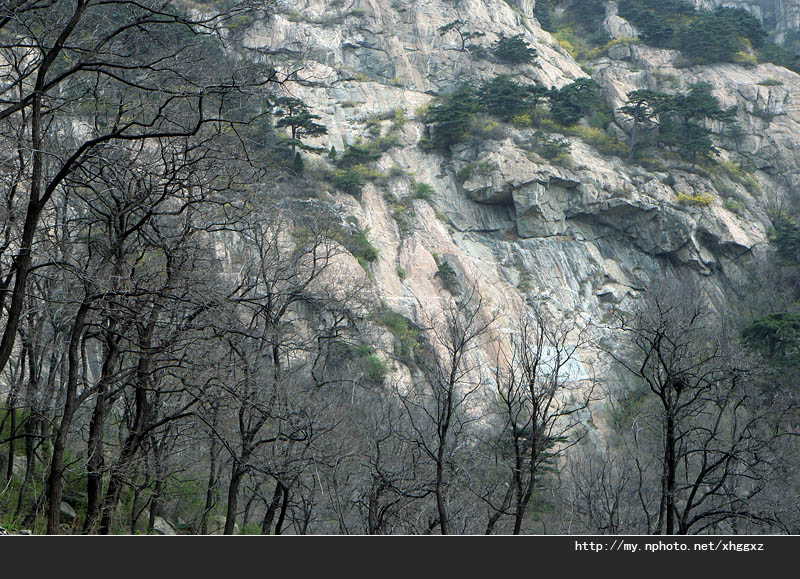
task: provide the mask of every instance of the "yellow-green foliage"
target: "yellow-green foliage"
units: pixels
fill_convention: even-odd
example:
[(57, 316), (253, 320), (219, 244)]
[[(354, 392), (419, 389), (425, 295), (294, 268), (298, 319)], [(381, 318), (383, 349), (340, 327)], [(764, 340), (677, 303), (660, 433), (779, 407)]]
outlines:
[(753, 175), (744, 170), (739, 164), (731, 161), (719, 160), (718, 163), (719, 167), (727, 174), (729, 178), (745, 187), (750, 193), (754, 195), (760, 192), (761, 188), (760, 184)]
[(585, 127), (581, 125), (574, 125), (563, 129), (563, 133), (577, 137), (591, 145), (600, 152), (604, 154), (621, 156), (628, 154), (628, 146), (608, 134), (604, 130), (592, 127)]
[(631, 37), (619, 37), (611, 40), (604, 45), (601, 49), (602, 52), (605, 52), (611, 48), (618, 45), (625, 45), (638, 44), (642, 42), (639, 38)]
[(641, 43), (641, 39), (630, 37), (619, 37), (621, 38), (616, 38), (609, 41), (603, 46), (592, 50), (587, 53), (587, 55), (590, 59), (594, 59), (604, 55), (613, 47), (619, 45), (625, 45), (627, 46), (633, 44)]
[(416, 108), (415, 113), (415, 117), (418, 121), (422, 119), (427, 115), (431, 108), (431, 103), (427, 103)]
[(555, 121), (549, 111), (541, 109), (536, 109), (528, 113), (534, 126), (546, 132), (563, 132), (564, 128)]
[(677, 202), (683, 205), (689, 205), (697, 207), (709, 207), (713, 201), (713, 197), (708, 194), (689, 194), (689, 195), (679, 192), (676, 197)]
[(522, 113), (524, 114), (515, 115), (512, 120), (512, 123), (518, 128), (528, 128), (533, 126), (533, 121), (530, 114), (526, 113)]
[(403, 107), (399, 107), (394, 110), (394, 114), (393, 123), (395, 127), (401, 127), (405, 124), (407, 120), (406, 111)]
[(757, 57), (753, 54), (748, 53), (740, 51), (735, 54), (733, 58), (734, 62), (743, 66), (748, 67), (754, 67), (758, 65)]
[(576, 45), (580, 42), (579, 38), (569, 29), (563, 29), (565, 30), (560, 30), (553, 35), (559, 45), (567, 51), (573, 58), (577, 60), (579, 55), (579, 51)]
[(618, 45), (628, 45), (642, 42), (637, 38), (627, 37), (623, 37), (610, 40), (602, 46), (594, 48), (578, 33), (568, 26), (558, 31), (553, 35), (559, 45), (565, 50), (577, 61), (593, 60), (606, 54), (609, 49)]
[(461, 138), (463, 140), (471, 136), (477, 136), (482, 139), (487, 140), (498, 140), (503, 139), (506, 135), (506, 126), (493, 118), (486, 115), (479, 115), (471, 119), (470, 123)]

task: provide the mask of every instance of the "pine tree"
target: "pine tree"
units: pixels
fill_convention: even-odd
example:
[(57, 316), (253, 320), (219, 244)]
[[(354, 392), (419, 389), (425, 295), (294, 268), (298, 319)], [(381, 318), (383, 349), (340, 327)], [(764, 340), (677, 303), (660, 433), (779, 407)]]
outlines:
[(509, 37), (501, 33), (499, 40), (492, 45), (491, 52), (501, 62), (513, 64), (521, 64), (533, 62), (537, 56), (537, 51), (528, 44), (524, 39), (523, 33)]
[(292, 167), (292, 170), (298, 175), (302, 174), (304, 170), (304, 163), (301, 155), (298, 150), (295, 155)]
[(723, 109), (718, 99), (713, 95), (711, 85), (707, 83), (696, 83), (691, 85), (688, 93), (662, 97), (657, 100), (654, 110), (660, 117), (660, 139), (663, 144), (677, 147), (680, 154), (694, 165), (701, 158), (709, 158), (717, 152), (711, 139), (712, 132), (704, 123), (708, 121), (714, 121), (730, 124), (735, 122), (736, 108)]
[(628, 103), (617, 110), (633, 119), (633, 125), (631, 133), (630, 148), (630, 154), (629, 159), (632, 159), (634, 155), (639, 142), (640, 129), (652, 127), (657, 125), (656, 116), (656, 112), (662, 102), (669, 97), (669, 95), (646, 89), (628, 92)]
[(488, 113), (499, 117), (504, 120), (510, 120), (515, 116), (535, 107), (546, 91), (542, 85), (531, 85), (527, 86), (516, 83), (509, 75), (498, 75), (480, 87), (477, 94), (478, 100), (482, 108)]
[(295, 152), (297, 147), (308, 148), (302, 143), (302, 139), (327, 134), (327, 127), (316, 122), (320, 117), (311, 113), (308, 107), (302, 100), (292, 97), (280, 97), (273, 102), (276, 108), (274, 115), (279, 118), (276, 127), (281, 128), (288, 127), (290, 132), (292, 152)]
[(600, 85), (591, 78), (581, 78), (559, 90), (553, 89), (550, 94), (551, 112), (555, 120), (562, 125), (572, 125), (592, 111), (597, 109), (601, 109), (605, 106), (600, 96)]
[(440, 36), (443, 36), (454, 30), (459, 35), (461, 42), (461, 46), (460, 50), (463, 52), (467, 50), (466, 41), (485, 36), (485, 32), (471, 32), (463, 30), (467, 23), (459, 19), (442, 26), (438, 29)]
[(474, 88), (468, 85), (464, 85), (454, 92), (439, 99), (437, 103), (433, 105), (425, 115), (424, 120), (431, 128), (430, 147), (435, 149), (446, 150), (452, 145), (457, 143), (464, 139), (468, 132), (469, 126), (475, 114), (478, 110), (479, 105)]

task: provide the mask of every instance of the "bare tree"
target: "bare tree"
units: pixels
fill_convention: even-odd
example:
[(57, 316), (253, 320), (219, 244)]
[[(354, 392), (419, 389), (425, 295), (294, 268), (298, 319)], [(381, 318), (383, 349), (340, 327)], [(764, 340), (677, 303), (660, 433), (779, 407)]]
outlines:
[[(770, 526), (776, 522), (773, 515), (759, 507), (757, 496), (763, 492), (778, 462), (780, 441), (787, 435), (785, 418), (794, 405), (791, 400), (760, 401), (761, 380), (752, 359), (726, 335), (707, 298), (697, 286), (664, 283), (652, 290), (633, 314), (616, 313), (617, 329), (629, 338), (630, 350), (618, 349), (609, 353), (634, 379), (632, 389), (627, 393), (628, 415), (637, 412), (650, 425), (640, 433), (655, 433), (658, 498), (656, 505), (642, 504), (648, 524), (648, 532), (672, 534), (698, 533), (711, 529), (738, 532), (740, 522), (749, 521)], [(637, 455), (646, 451), (647, 436), (640, 436), (629, 443)], [(647, 460), (637, 460), (636, 466), (647, 465)]]
[(496, 460), (503, 472), (495, 483), (506, 490), (495, 497), (497, 488), (483, 495), (492, 512), (485, 533), (490, 534), (501, 517), (510, 516), (513, 520), (513, 534), (520, 534), (531, 499), (540, 487), (545, 469), (586, 435), (586, 427), (581, 425), (587, 418), (580, 414), (587, 409), (595, 388), (595, 379), (587, 371), (578, 356), (580, 349), (588, 345), (588, 330), (574, 322), (559, 322), (539, 307), (526, 311), (511, 336), (510, 352), (501, 350), (494, 370), (499, 421), (491, 443)]
[(423, 379), (416, 381), (408, 392), (403, 392), (398, 385), (397, 391), (408, 417), (409, 431), (403, 435), (420, 447), (432, 469), (428, 483), (435, 497), (437, 516), (432, 523), (440, 528), (442, 535), (451, 533), (452, 514), (450, 507), (452, 490), (463, 466), (457, 458), (474, 440), (468, 428), (480, 419), (480, 411), (476, 406), (478, 391), (486, 384), (477, 353), (488, 339), (488, 332), (497, 317), (486, 310), (474, 285), (464, 295), (445, 304), (440, 315), (425, 322), (425, 329), (428, 333), (430, 345), (427, 354), (419, 358)]
[(70, 0), (62, 2), (13, 2), (0, 8), (0, 136), (8, 153), (4, 156), (5, 211), (16, 217), (5, 224), (5, 240), (0, 247), (0, 311), (3, 326), (0, 341), (0, 370), (4, 369), (13, 351), (23, 310), (28, 279), (33, 263), (33, 247), (41, 233), (40, 222), (44, 213), (53, 206), (53, 198), (71, 174), (107, 143), (142, 141), (149, 142), (195, 135), (205, 127), (226, 120), (225, 96), (231, 92), (259, 87), (276, 79), (274, 70), (260, 70), (251, 63), (239, 70), (211, 64), (210, 57), (220, 58), (220, 33), (228, 18), (252, 9), (251, 2), (238, 3), (223, 14), (212, 10), (194, 18), (173, 3), (157, 0), (143, 2), (84, 0)]

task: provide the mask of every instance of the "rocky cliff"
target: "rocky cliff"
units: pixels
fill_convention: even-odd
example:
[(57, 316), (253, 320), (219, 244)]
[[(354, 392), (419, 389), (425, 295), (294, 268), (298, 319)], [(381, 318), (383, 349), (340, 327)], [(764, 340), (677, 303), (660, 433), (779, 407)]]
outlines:
[(748, 10), (758, 17), (767, 28), (772, 28), (776, 32), (778, 40), (782, 41), (789, 32), (800, 31), (800, 2), (796, 0), (694, 0), (694, 4), (700, 8), (711, 8), (719, 6), (742, 8)]
[[(661, 274), (683, 279), (700, 278), (721, 303), (751, 258), (766, 248), (768, 205), (799, 184), (800, 76), (769, 63), (747, 68), (731, 64), (679, 68), (678, 53), (621, 41), (583, 68), (535, 20), (533, 0), (296, 0), (285, 2), (271, 21), (254, 23), (243, 37), (246, 46), (283, 61), (287, 71), (298, 56), (304, 62), (285, 89), (308, 103), (329, 130), (312, 144), (342, 151), (346, 144), (392, 134), (395, 141), (375, 165), (387, 177), (378, 184), (368, 183), (359, 199), (330, 188), (324, 194), (338, 200), (356, 218), (380, 254), (367, 273), (353, 265), (352, 274), (371, 278), (377, 299), (415, 321), (433, 313), (450, 295), (437, 266), (445, 260), (465, 284), (477, 283), (489, 306), (509, 319), (528, 302), (543, 304), (560, 318), (602, 321), (610, 306), (629, 307)], [(623, 105), (628, 92), (642, 87), (675, 93), (698, 81), (708, 81), (725, 107), (737, 106), (738, 131), (716, 139), (723, 163), (713, 172), (676, 159), (645, 167), (602, 152), (571, 135), (571, 159), (556, 163), (539, 156), (529, 145), (536, 130), (504, 125), (487, 128), (487, 137), (456, 146), (449, 157), (419, 147), (425, 131), (418, 112), (434, 97), (464, 82), (476, 84), (499, 73), (511, 74), (519, 81), (558, 87), (589, 74), (602, 85), (610, 110)], [(472, 42), (488, 46), (500, 36), (521, 34), (539, 52), (535, 63), (513, 67), (472, 56), (456, 33), (440, 34), (439, 28), (457, 19), (466, 22), (469, 30), (486, 33)], [(722, 2), (705, 4), (747, 5), (764, 17), (775, 17), (781, 31), (799, 28), (800, 1)], [(629, 37), (635, 32), (608, 1), (605, 27), (613, 37)], [(618, 112), (606, 132), (624, 141), (630, 129), (629, 120)], [(435, 192), (429, 200), (414, 198), (413, 183), (429, 184)], [(319, 168), (328, 164), (324, 154), (306, 156), (306, 167)], [(687, 196), (705, 196), (712, 201), (704, 207), (679, 202)], [(751, 174), (732, 169), (744, 157), (751, 165)]]

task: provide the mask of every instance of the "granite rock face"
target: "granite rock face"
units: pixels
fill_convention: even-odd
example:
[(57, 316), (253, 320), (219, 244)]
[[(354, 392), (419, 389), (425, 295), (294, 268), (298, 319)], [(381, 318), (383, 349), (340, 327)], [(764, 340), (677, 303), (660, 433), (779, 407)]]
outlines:
[[(610, 109), (617, 110), (629, 92), (640, 87), (679, 92), (695, 82), (709, 82), (725, 107), (737, 106), (739, 131), (717, 140), (722, 159), (752, 158), (758, 170), (746, 176), (721, 170), (710, 174), (680, 161), (643, 168), (568, 135), (570, 158), (556, 163), (537, 154), (535, 144), (541, 133), (507, 124), (487, 128), (485, 138), (468, 140), (445, 155), (419, 146), (426, 133), (418, 111), (433, 98), (465, 82), (476, 84), (497, 74), (512, 74), (516, 80), (559, 87), (588, 75), (533, 18), (534, 1), (470, 0), (295, 0), (285, 6), (270, 22), (258, 22), (245, 34), (245, 45), (284, 60), (288, 71), (293, 56), (302, 56), (304, 64), (286, 88), (320, 115), (329, 132), (312, 144), (341, 151), (346, 144), (392, 133), (396, 143), (377, 163), (377, 169), (393, 176), (378, 186), (368, 185), (358, 202), (332, 189), (327, 192), (344, 201), (381, 254), (372, 271), (375, 293), (388, 305), (414, 320), (433, 314), (450, 295), (438, 275), (437, 260), (444, 256), (467, 285), (476, 285), (507, 326), (528, 300), (543, 304), (558, 317), (601, 320), (610, 306), (629, 308), (656, 277), (663, 275), (702, 279), (722, 301), (749, 258), (766, 248), (767, 202), (800, 185), (800, 76), (770, 64), (746, 68), (731, 64), (678, 68), (678, 53), (637, 44), (623, 45), (592, 63), (592, 75), (601, 85)], [(458, 33), (439, 34), (439, 28), (457, 19), (466, 23), (462, 30), (485, 34), (466, 43), (488, 47), (501, 35), (522, 34), (539, 52), (535, 64), (511, 67), (464, 51)], [(704, 4), (744, 5), (762, 15), (775, 14), (784, 30), (800, 28), (800, 1), (709, 2)], [(613, 37), (634, 37), (636, 30), (617, 15), (615, 2), (608, 2), (605, 24)], [(406, 200), (414, 216), (401, 228), (387, 198)], [(628, 119), (618, 112), (607, 133), (624, 140), (631, 127)], [(430, 185), (435, 192), (431, 200), (412, 199), (410, 179)], [(712, 201), (705, 207), (682, 204), (679, 196), (708, 195)], [(326, 165), (324, 156), (308, 155), (307, 166)]]

